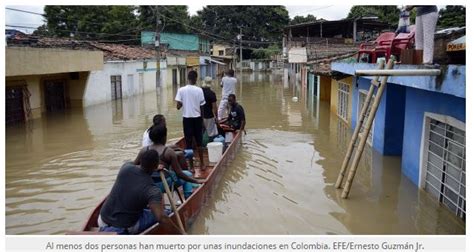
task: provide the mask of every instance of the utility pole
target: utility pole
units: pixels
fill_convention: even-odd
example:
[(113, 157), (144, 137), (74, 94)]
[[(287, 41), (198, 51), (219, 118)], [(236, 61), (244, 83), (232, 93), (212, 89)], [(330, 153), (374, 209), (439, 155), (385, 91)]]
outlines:
[(240, 91), (239, 96), (242, 97), (242, 77), (243, 79), (242, 74), (243, 65), (242, 60), (242, 35), (243, 37), (242, 32), (242, 25), (240, 28), (239, 40), (240, 42), (240, 73), (239, 77), (240, 75), (241, 82), (239, 86), (240, 86)]
[(233, 46), (232, 50), (233, 50), (232, 58), (233, 60), (232, 69), (236, 70), (236, 50), (235, 39), (233, 42)]
[(240, 44), (240, 68), (242, 71), (242, 27), (240, 27), (240, 32), (239, 36)]
[(160, 22), (159, 7), (157, 6), (155, 6), (156, 16), (156, 28), (155, 41), (156, 61), (157, 61), (156, 66), (157, 66), (156, 73), (156, 88), (158, 88), (161, 86), (160, 83), (160, 70), (161, 72), (160, 65), (161, 55), (160, 36)]

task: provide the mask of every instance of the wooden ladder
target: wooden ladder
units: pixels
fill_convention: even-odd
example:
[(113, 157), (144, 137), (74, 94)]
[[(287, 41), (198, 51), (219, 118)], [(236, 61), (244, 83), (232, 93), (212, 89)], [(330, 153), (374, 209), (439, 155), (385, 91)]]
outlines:
[[(351, 164), (347, 180), (346, 180), (342, 194), (343, 199), (347, 198), (351, 188), (354, 177), (364, 149), (378, 108), (389, 76), (383, 76), (380, 82), (380, 76), (376, 76), (372, 81), (362, 108), (360, 112), (356, 127), (351, 138), (344, 160), (342, 164), (338, 178), (335, 185), (337, 189), (341, 188), (347, 168), (351, 159), (354, 149), (356, 149), (356, 152)], [(368, 116), (366, 117), (365, 116), (374, 92), (376, 87), (377, 89), (376, 94)], [(385, 67), (385, 70), (393, 69), (394, 62), (391, 58)], [(378, 70), (384, 69), (385, 61), (381, 61), (378, 66)], [(360, 132), (363, 125), (366, 119), (367, 119), (367, 124), (362, 132)]]

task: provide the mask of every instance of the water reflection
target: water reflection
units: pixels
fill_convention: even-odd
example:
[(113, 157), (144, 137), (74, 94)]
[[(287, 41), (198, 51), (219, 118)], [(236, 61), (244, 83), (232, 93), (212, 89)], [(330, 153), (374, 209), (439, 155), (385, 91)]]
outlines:
[[(353, 185), (350, 199), (342, 200), (334, 185), (351, 134), (349, 125), (330, 112), (330, 104), (313, 97), (314, 90), (305, 90), (294, 76), (288, 79), (283, 75), (271, 75), (267, 73), (254, 73), (240, 76), (238, 101), (245, 107), (248, 133), (234, 162), (230, 165), (212, 199), (202, 210), (190, 232), (194, 234), (413, 234), (437, 233), (465, 234), (465, 225), (400, 174), (400, 158), (382, 156), (370, 148), (366, 148)], [(69, 230), (78, 230), (92, 209), (109, 191), (118, 170), (123, 161), (134, 158), (140, 147), (142, 133), (152, 122), (153, 114), (160, 113), (167, 117), (169, 139), (182, 136), (181, 111), (176, 110), (174, 100), (176, 88), (171, 87), (138, 96), (59, 114), (49, 115), (19, 127), (8, 127), (6, 133), (6, 234), (61, 234)], [(213, 87), (219, 97), (221, 91), (218, 82), (214, 80)]]

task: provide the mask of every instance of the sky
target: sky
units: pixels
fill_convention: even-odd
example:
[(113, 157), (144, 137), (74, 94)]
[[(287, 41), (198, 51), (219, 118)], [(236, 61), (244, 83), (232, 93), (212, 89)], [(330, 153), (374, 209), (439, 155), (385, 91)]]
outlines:
[[(285, 5), (289, 13), (290, 19), (297, 15), (304, 16), (311, 14), (319, 18), (323, 18), (327, 20), (335, 20), (345, 18), (349, 12), (351, 5)], [(6, 9), (5, 12), (6, 13), (5, 22), (7, 25), (11, 25), (33, 27), (37, 27), (43, 24), (43, 18), (38, 15), (23, 13)], [(40, 13), (43, 13), (44, 5), (30, 6), (23, 5), (17, 6), (10, 5), (5, 7)], [(202, 9), (204, 5), (188, 5), (188, 9), (191, 15), (195, 15), (197, 11)], [(31, 33), (36, 29), (30, 28), (6, 27), (9, 28), (13, 28), (27, 33)]]

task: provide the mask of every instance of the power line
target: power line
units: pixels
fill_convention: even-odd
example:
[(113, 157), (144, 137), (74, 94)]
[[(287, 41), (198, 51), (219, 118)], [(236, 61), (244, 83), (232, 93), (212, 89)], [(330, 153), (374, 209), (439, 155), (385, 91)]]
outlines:
[[(163, 16), (161, 17), (165, 17), (171, 20), (181, 24), (190, 28), (197, 31), (201, 32), (203, 34), (208, 34), (212, 37), (218, 38), (226, 40), (228, 40), (228, 39), (216, 34), (214, 34), (210, 32), (204, 31), (189, 25), (175, 19), (171, 18), (167, 16), (164, 16), (164, 14), (160, 14)], [(160, 7), (162, 7), (169, 12), (171, 12), (167, 7), (163, 6)]]
[[(70, 18), (65, 18), (55, 17), (56, 19), (64, 21), (74, 21), (87, 23), (91, 24), (104, 25), (104, 23), (90, 21), (88, 20), (82, 20)], [(45, 14), (29, 11), (18, 9), (7, 7), (5, 8), (8, 10), (15, 11), (28, 14), (38, 15), (44, 17), (45, 17)], [(119, 35), (124, 36), (132, 36), (130, 35), (122, 35), (122, 33), (136, 31), (142, 30), (139, 28), (133, 28), (113, 34), (109, 33), (95, 33), (98, 34), (103, 34), (113, 36)], [(23, 28), (28, 28), (37, 29), (37, 27), (25, 27)], [(86, 33), (84, 32), (79, 32), (82, 33)], [(21, 28), (23, 27), (19, 27), (17, 28)], [(70, 32), (74, 32), (76, 31), (72, 31)], [(40, 25), (39, 25), (37, 26), (42, 26)], [(63, 30), (61, 31), (66, 31), (64, 30)]]
[[(68, 30), (56, 29), (54, 30), (65, 32), (77, 33), (82, 34), (87, 34), (100, 35), (119, 36), (130, 37), (134, 37), (138, 38), (141, 36), (137, 35), (126, 35), (114, 34), (106, 33), (88, 32), (72, 30)], [(28, 26), (24, 26), (16, 25), (5, 24), (5, 26), (9, 27), (18, 28), (33, 29), (37, 29), (37, 27)]]
[[(235, 39), (231, 39), (225, 38), (219, 35), (206, 31), (199, 29), (182, 22), (164, 15), (162, 14), (161, 13), (162, 16), (167, 18), (178, 23), (197, 31), (201, 32), (201, 34), (210, 34), (208, 36), (210, 35), (210, 37), (218, 38), (218, 40), (225, 42), (232, 43), (236, 41)], [(243, 43), (265, 44), (273, 44), (280, 43), (280, 41), (258, 41), (242, 40)], [(165, 9), (169, 12), (171, 11), (164, 6), (161, 6)]]
[[(111, 33), (89, 32), (74, 30), (55, 29), (55, 30), (65, 32), (84, 34), (97, 35), (116, 36), (131, 37), (136, 39), (118, 40), (101, 40), (104, 41), (116, 42), (123, 41), (134, 41), (139, 39), (140, 35), (133, 35), (121, 34), (127, 31), (121, 31), (123, 32), (113, 34)], [(217, 40), (215, 41), (231, 43), (235, 42), (235, 39), (228, 39), (219, 35), (206, 31), (199, 29), (172, 18), (163, 14), (160, 14), (160, 16), (167, 18), (177, 23), (181, 24), (194, 30), (199, 31), (203, 35), (210, 37), (212, 37)], [(260, 41), (242, 40), (243, 43), (252, 44), (276, 44), (280, 42), (266, 41)], [(44, 16), (44, 14), (36, 12), (29, 11), (6, 7), (6, 9), (19, 12), (36, 15)], [(37, 27), (22, 25), (6, 24), (6, 26), (16, 28), (33, 29), (37, 29)], [(84, 20), (83, 22), (94, 24), (104, 24), (100, 23)], [(137, 31), (142, 30), (139, 28), (126, 30), (129, 31)], [(260, 48), (246, 46), (247, 49), (258, 49)], [(169, 12), (172, 12), (164, 6), (160, 6)], [(75, 19), (71, 19), (61, 18), (64, 20), (72, 21)], [(182, 42), (181, 40), (170, 37), (171, 39), (178, 40)], [(185, 43), (191, 43), (186, 41)]]
[(5, 7), (6, 10), (10, 10), (20, 12), (32, 14), (43, 16), (43, 14), (41, 13), (29, 11), (17, 9), (8, 7)]

